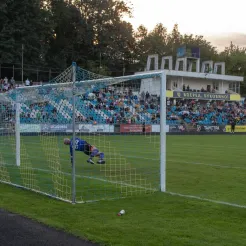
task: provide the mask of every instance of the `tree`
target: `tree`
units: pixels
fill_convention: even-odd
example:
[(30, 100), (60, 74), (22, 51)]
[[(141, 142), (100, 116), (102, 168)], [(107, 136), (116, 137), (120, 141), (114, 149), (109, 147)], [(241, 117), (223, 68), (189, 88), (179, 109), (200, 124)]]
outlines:
[(86, 0), (82, 1), (75, 1), (75, 6), (79, 9), (86, 24), (86, 31), (89, 37), (87, 41), (88, 46), (85, 50), (84, 54), (86, 54), (86, 59), (79, 61), (87, 67), (86, 60), (95, 60), (97, 65), (101, 56), (101, 60), (110, 70), (114, 70), (118, 74), (122, 74), (123, 62), (127, 62), (133, 46), (134, 45), (133, 30), (131, 24), (122, 21), (122, 16), (131, 14), (131, 10), (124, 1), (118, 1), (110, 0), (106, 1), (102, 0)]
[(186, 34), (182, 35), (179, 31), (178, 25), (175, 24), (171, 32), (167, 34), (167, 29), (161, 24), (157, 24), (153, 30), (146, 33), (146, 29), (141, 25), (135, 34), (136, 43), (137, 43), (136, 47), (137, 59), (139, 67), (144, 67), (146, 63), (147, 56), (151, 54), (156, 54), (175, 57), (177, 53), (177, 49), (182, 45), (192, 46), (196, 46), (200, 48), (201, 52), (201, 57), (205, 59), (212, 59), (216, 60), (218, 56), (215, 47), (214, 47), (201, 36), (188, 35)]
[(140, 25), (137, 29), (137, 30), (134, 34), (134, 36), (137, 42), (140, 42), (146, 38), (148, 34), (148, 30), (147, 29), (144, 25)]
[(82, 54), (87, 50), (89, 45), (86, 40), (90, 38), (89, 31), (88, 33), (86, 29), (87, 27), (83, 18), (78, 8), (71, 4), (63, 0), (49, 0), (49, 8), (52, 15), (52, 20), (54, 24), (53, 31), (53, 35), (49, 41), (50, 46), (46, 56), (46, 60), (49, 66), (54, 66), (59, 67), (64, 69), (70, 65), (71, 65), (72, 61), (78, 61), (83, 58)]
[(40, 65), (45, 63), (45, 55), (49, 46), (48, 41), (51, 32), (50, 13), (45, 9), (41, 8), (41, 0), (31, 0), (33, 1), (25, 0), (16, 1), (14, 0), (10, 0), (5, 2), (4, 8), (0, 10), (3, 14), (0, 18), (3, 18), (5, 21), (1, 22), (0, 33), (0, 63), (16, 63), (21, 62), (21, 57), (22, 43), (25, 47), (25, 61), (31, 64), (35, 64)]
[(222, 61), (226, 62), (226, 70), (227, 74), (238, 76), (242, 76), (244, 77), (244, 81), (245, 82), (241, 83), (241, 94), (246, 94), (246, 48), (241, 48), (235, 45), (231, 42), (229, 46), (225, 48), (223, 52), (221, 52), (219, 56)]
[(131, 24), (123, 20), (123, 16), (131, 16), (131, 7), (123, 0), (31, 0), (9, 0), (0, 2), (0, 63), (21, 63), (21, 48), (23, 43), (25, 47), (24, 54), (24, 63), (40, 66), (59, 67), (57, 68), (64, 69), (70, 65), (72, 61), (75, 61), (81, 66), (95, 72), (113, 76), (132, 73), (141, 70), (145, 67), (147, 58), (151, 54), (168, 55), (176, 56), (177, 48), (185, 43), (188, 46), (196, 46), (200, 47), (202, 59), (209, 59), (226, 61), (227, 65), (227, 73), (246, 76), (245, 49), (241, 49), (232, 44), (228, 47), (219, 55), (216, 49), (203, 36), (182, 34), (180, 32), (177, 23), (169, 34), (166, 28), (162, 23), (157, 24), (153, 30), (149, 31), (141, 24), (135, 33)]
[(184, 45), (183, 40), (183, 38), (179, 31), (179, 29), (178, 24), (175, 24), (173, 28), (171, 33), (168, 35), (167, 40), (167, 47), (169, 51), (169, 54), (172, 54), (174, 56), (176, 55), (176, 51), (178, 47), (180, 47), (183, 43)]
[(155, 27), (151, 32), (147, 32), (147, 30), (144, 26), (140, 26), (135, 34), (136, 44), (135, 52), (136, 54), (136, 60), (138, 61), (139, 69), (144, 67), (145, 66), (148, 55), (152, 54), (156, 54), (163, 55), (167, 54), (167, 35), (168, 37), (167, 29), (163, 26), (164, 25), (160, 23), (155, 26)]

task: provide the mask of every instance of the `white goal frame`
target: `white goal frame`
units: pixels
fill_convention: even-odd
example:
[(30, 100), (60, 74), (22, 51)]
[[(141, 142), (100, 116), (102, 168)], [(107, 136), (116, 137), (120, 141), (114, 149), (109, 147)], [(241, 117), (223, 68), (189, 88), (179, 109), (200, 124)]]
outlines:
[[(108, 85), (117, 83), (117, 81), (121, 82), (124, 81), (140, 79), (155, 77), (160, 77), (161, 81), (160, 86), (160, 144), (160, 179), (159, 190), (162, 192), (166, 192), (166, 86), (167, 72), (163, 70), (161, 71), (150, 72), (150, 71), (134, 75), (115, 77), (82, 81), (76, 81), (76, 63), (73, 63), (72, 68), (72, 81), (70, 82), (55, 84), (40, 85), (29, 87), (20, 87), (16, 88), (16, 93), (17, 95), (19, 90), (30, 90), (35, 88), (50, 87), (68, 86), (73, 84), (73, 90), (76, 86), (76, 84), (83, 84), (81, 83), (91, 84), (96, 82), (98, 83), (107, 81)], [(21, 133), (20, 128), (20, 103), (16, 101), (15, 105), (16, 105), (15, 111), (16, 115), (15, 133), (16, 143), (16, 166), (20, 167), (21, 163), (21, 154), (20, 137)], [(76, 203), (76, 185), (75, 154), (73, 159), (72, 178), (72, 203)], [(75, 108), (74, 99), (77, 94), (73, 91), (73, 126), (75, 125)], [(73, 133), (73, 137), (75, 137), (75, 127), (73, 127)]]
[[(76, 79), (76, 67), (77, 67), (76, 63), (73, 63), (69, 79), (68, 79), (62, 83), (51, 84), (34, 86), (30, 87), (24, 87), (16, 88), (16, 95), (21, 91), (43, 88), (48, 87), (56, 87), (69, 86), (73, 92), (72, 94), (73, 100), (73, 137), (75, 137), (75, 97), (81, 94), (76, 88), (83, 89), (83, 86), (88, 86), (94, 84), (101, 83), (107, 86), (131, 80), (135, 80), (155, 78), (157, 77), (160, 78), (160, 148), (159, 154), (160, 160), (159, 167), (159, 173), (160, 177), (159, 190), (162, 192), (167, 192), (166, 183), (166, 131), (167, 127), (166, 122), (166, 93), (167, 79), (169, 76), (180, 77), (196, 78), (212, 80), (231, 81), (241, 81), (239, 77), (235, 76), (222, 75), (214, 74), (209, 74), (193, 72), (178, 71), (172, 70), (160, 70), (144, 72), (139, 72), (134, 75), (115, 77), (104, 78), (88, 80), (78, 81)], [(16, 161), (16, 166), (20, 168), (21, 162), (21, 149), (20, 138), (21, 134), (20, 121), (20, 102), (17, 101), (15, 102), (15, 106), (16, 122), (15, 127), (16, 151), (15, 155)], [(76, 160), (74, 154), (73, 165), (71, 176), (72, 184), (72, 199), (68, 201), (76, 204), (76, 175), (75, 164)], [(39, 191), (35, 191), (52, 197), (54, 196)], [(62, 198), (53, 197), (62, 200)], [(14, 185), (20, 187), (22, 186)]]

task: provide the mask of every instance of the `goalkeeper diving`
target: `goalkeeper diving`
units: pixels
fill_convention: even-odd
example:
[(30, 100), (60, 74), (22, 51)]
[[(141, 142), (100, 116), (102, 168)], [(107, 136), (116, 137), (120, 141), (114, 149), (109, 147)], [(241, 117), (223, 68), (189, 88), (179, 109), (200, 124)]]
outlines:
[[(94, 164), (93, 158), (96, 157), (98, 157), (99, 158), (97, 162), (99, 164), (105, 164), (104, 155), (104, 153), (99, 151), (95, 146), (91, 145), (84, 140), (79, 138), (75, 138), (75, 151), (80, 151), (89, 156), (89, 159), (86, 161), (89, 163)], [(64, 144), (70, 146), (70, 148), (71, 164), (73, 161), (73, 143), (72, 139), (65, 138), (64, 140)]]

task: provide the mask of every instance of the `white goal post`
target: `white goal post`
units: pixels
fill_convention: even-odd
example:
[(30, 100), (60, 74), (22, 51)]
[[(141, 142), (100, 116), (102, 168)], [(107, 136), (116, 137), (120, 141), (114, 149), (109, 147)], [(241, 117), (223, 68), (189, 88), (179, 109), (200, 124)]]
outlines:
[(15, 106), (16, 107), (15, 112), (16, 121), (15, 124), (15, 129), (16, 151), (16, 166), (18, 166), (19, 167), (21, 163), (20, 154), (20, 103), (16, 103)]
[[(176, 80), (200, 79), (225, 81), (237, 80), (238, 78), (231, 76), (167, 70), (140, 72), (133, 75), (118, 77), (105, 77), (91, 73), (78, 67), (75, 63), (52, 81), (55, 83), (40, 86), (22, 87), (10, 91), (0, 95), (0, 182), (31, 190), (61, 200), (74, 203), (78, 203), (131, 196), (133, 195), (151, 193), (156, 191), (167, 192), (166, 179), (166, 164), (167, 160), (166, 145), (166, 134), (168, 127), (166, 120), (166, 98), (175, 93), (169, 86)], [(74, 141), (72, 148), (72, 164), (70, 158), (69, 146), (63, 144), (63, 138), (80, 138), (97, 147), (105, 155), (106, 165), (98, 165), (96, 157), (92, 155), (95, 165), (88, 164), (88, 156), (75, 150)], [(147, 101), (147, 91), (153, 95), (152, 99)], [(146, 126), (146, 132), (142, 131)]]
[[(166, 189), (166, 100), (166, 71), (148, 72), (144, 72), (140, 74), (118, 77), (103, 78), (86, 80), (78, 80), (76, 73), (76, 64), (73, 63), (70, 76), (71, 81), (64, 81), (63, 83), (51, 84), (28, 87), (21, 87), (17, 88), (13, 91), (6, 94), (14, 108), (15, 112), (15, 129), (14, 140), (11, 140), (15, 145), (15, 164), (17, 168), (14, 172), (20, 172), (19, 177), (22, 181), (16, 181), (13, 172), (8, 166), (12, 166), (12, 163), (6, 163), (7, 161), (0, 163), (0, 166), (6, 166), (10, 176), (10, 180), (9, 184), (29, 189), (55, 198), (74, 203), (87, 201), (83, 198), (79, 199), (75, 188), (80, 184), (76, 183), (78, 172), (75, 168), (77, 159), (73, 157), (73, 162), (70, 182), (68, 186), (71, 191), (71, 196), (67, 196), (62, 193), (65, 185), (63, 181), (59, 181), (60, 175), (62, 175), (61, 179), (65, 179), (68, 173), (62, 171), (63, 167), (58, 167), (60, 164), (56, 163), (57, 167), (51, 167), (55, 164), (49, 162), (59, 162), (62, 160), (48, 160), (53, 158), (49, 152), (50, 144), (45, 147), (44, 153), (46, 156), (48, 165), (52, 173), (53, 179), (58, 179), (55, 181), (53, 180), (54, 191), (43, 190), (41, 181), (38, 176), (40, 172), (46, 172), (41, 165), (36, 166), (33, 161), (35, 153), (28, 153), (28, 147), (25, 138), (30, 138), (37, 133), (28, 133), (35, 124), (25, 124), (21, 122), (23, 110), (31, 108), (33, 104), (47, 102), (50, 96), (52, 98), (51, 102), (55, 105), (52, 100), (54, 100), (52, 93), (60, 93), (72, 99), (72, 113), (71, 117), (72, 133), (73, 138), (78, 136), (75, 125), (75, 119), (77, 115), (76, 97), (81, 96), (93, 86), (99, 86), (103, 88), (111, 85), (115, 86), (130, 81), (140, 81), (147, 78), (160, 78), (161, 82), (160, 99), (160, 125), (159, 152), (159, 190), (165, 193)], [(109, 170), (103, 170), (110, 183), (116, 183), (117, 187), (121, 185), (120, 189), (131, 189), (136, 188), (141, 194), (141, 184), (145, 178), (137, 178), (137, 174), (134, 167), (133, 171), (129, 171), (129, 167), (125, 167), (125, 173), (130, 172), (130, 180), (125, 176), (125, 182), (122, 174), (116, 174), (120, 177), (113, 177), (113, 172), (118, 172), (118, 163), (113, 163)], [(54, 141), (55, 134), (39, 132), (38, 135), (40, 139), (47, 138), (45, 141)], [(34, 180), (31, 180), (27, 185), (23, 180), (29, 177), (36, 180), (39, 184), (38, 188), (33, 184)], [(122, 164), (121, 157), (117, 157), (119, 162), (120, 169), (127, 164)], [(51, 91), (50, 95), (46, 94), (40, 94), (39, 92), (45, 90)], [(8, 142), (13, 136), (8, 131)], [(143, 188), (154, 191), (158, 189), (154, 188)], [(104, 179), (98, 178), (94, 179), (104, 182)], [(4, 140), (0, 144), (0, 149), (4, 144)], [(25, 162), (27, 159), (29, 163), (29, 167)], [(51, 124), (48, 122), (42, 122), (46, 124)], [(136, 180), (132, 181), (132, 176)], [(34, 142), (33, 146), (38, 144)], [(139, 185), (137, 180), (140, 179)], [(33, 128), (33, 132), (37, 131)], [(131, 190), (129, 194), (134, 192)], [(22, 147), (24, 143), (24, 150)], [(0, 182), (2, 181), (0, 176)]]

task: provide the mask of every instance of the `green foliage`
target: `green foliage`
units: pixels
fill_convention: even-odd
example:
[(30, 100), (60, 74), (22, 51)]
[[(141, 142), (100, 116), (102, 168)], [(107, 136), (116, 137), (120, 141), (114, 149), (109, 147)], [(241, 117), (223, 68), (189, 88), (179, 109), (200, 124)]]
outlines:
[(205, 59), (216, 59), (217, 55), (216, 49), (210, 43), (205, 40), (203, 36), (199, 36), (189, 35), (185, 34), (183, 35), (179, 32), (178, 25), (174, 25), (173, 30), (169, 34), (166, 28), (161, 24), (157, 24), (153, 30), (149, 32), (147, 30), (143, 25), (139, 27), (135, 34), (136, 46), (137, 59), (142, 69), (146, 63), (147, 56), (150, 54), (169, 55), (176, 56), (177, 48), (184, 44), (189, 45), (195, 46), (199, 46), (201, 50), (201, 57)]
[(2, 20), (0, 26), (0, 63), (19, 63), (21, 60), (22, 43), (24, 46), (25, 56), (29, 64), (44, 64), (45, 60), (44, 59), (46, 53), (49, 46), (48, 39), (50, 37), (52, 28), (52, 23), (50, 20), (50, 11), (40, 8), (41, 0), (31, 0), (33, 1), (25, 0), (17, 1), (11, 0), (6, 1), (3, 10), (1, 7), (1, 12), (3, 12), (3, 15), (1, 15)]
[(92, 60), (88, 60), (87, 63), (87, 68), (88, 70), (97, 74), (103, 75), (106, 76), (111, 76), (111, 72), (109, 70), (107, 66), (98, 64), (100, 62)]
[(49, 66), (65, 68), (70, 65), (72, 61), (78, 61), (84, 44), (85, 48), (87, 44), (84, 35), (86, 32), (86, 27), (82, 18), (81, 14), (77, 8), (73, 5), (66, 3), (68, 2), (57, 0), (50, 0), (50, 10), (52, 13), (52, 18), (54, 25), (53, 36), (50, 38), (49, 43), (50, 44), (48, 53), (46, 55), (46, 60)]
[[(246, 79), (246, 48), (241, 48), (235, 45), (231, 42), (229, 47), (226, 47), (224, 51), (219, 55), (220, 59), (226, 62), (226, 70), (227, 74), (235, 75), (238, 76), (242, 76)], [(241, 85), (241, 94), (242, 94), (246, 95), (246, 81), (245, 79), (244, 81)]]

